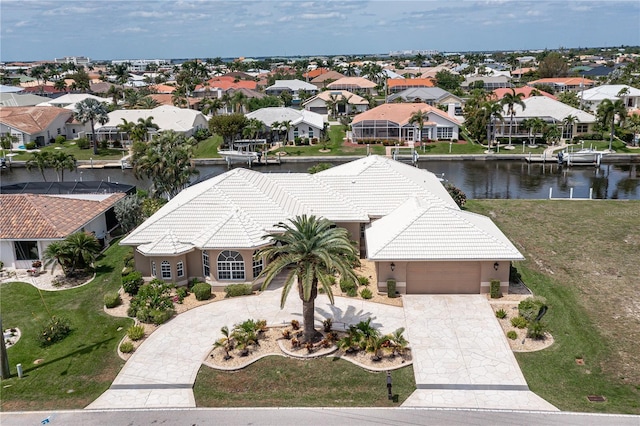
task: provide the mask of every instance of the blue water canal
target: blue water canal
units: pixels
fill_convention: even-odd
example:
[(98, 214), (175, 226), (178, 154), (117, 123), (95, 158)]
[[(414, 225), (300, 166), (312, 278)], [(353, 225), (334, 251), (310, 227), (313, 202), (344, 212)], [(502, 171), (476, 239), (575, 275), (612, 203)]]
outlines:
[[(595, 199), (640, 199), (640, 164), (604, 164), (599, 167), (560, 167), (554, 163), (528, 163), (524, 161), (461, 161), (427, 161), (419, 163), (419, 167), (440, 175), (444, 174), (444, 178), (460, 188), (472, 199), (544, 199), (549, 197), (550, 188), (554, 198), (568, 198), (573, 190), (573, 198), (588, 198), (591, 188)], [(131, 184), (143, 189), (148, 189), (149, 181), (136, 179), (131, 170), (111, 169), (79, 169), (73, 172), (65, 171), (64, 181), (100, 180)], [(29, 171), (23, 168), (14, 168), (9, 172), (3, 172), (0, 178), (2, 185), (26, 181), (42, 181), (42, 177), (38, 171)], [(258, 166), (254, 170), (268, 173), (273, 172), (304, 172), (315, 163), (292, 163), (278, 165)], [(198, 167), (200, 174), (199, 178), (221, 174), (227, 170), (226, 165)], [(56, 181), (55, 173), (49, 169), (46, 173), (47, 181)]]

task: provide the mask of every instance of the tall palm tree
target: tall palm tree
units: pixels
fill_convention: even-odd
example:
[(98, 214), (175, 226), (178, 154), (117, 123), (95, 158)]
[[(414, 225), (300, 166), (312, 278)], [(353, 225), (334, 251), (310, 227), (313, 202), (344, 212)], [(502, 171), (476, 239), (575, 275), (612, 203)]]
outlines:
[(516, 93), (515, 89), (511, 89), (511, 93), (506, 93), (500, 102), (501, 107), (507, 105), (507, 113), (510, 117), (509, 136), (509, 141), (508, 145), (511, 146), (512, 144), (512, 131), (513, 123), (515, 115), (515, 105), (521, 106), (523, 111), (525, 110), (526, 106), (522, 99), (523, 99), (524, 95), (523, 93)]
[(153, 109), (159, 106), (160, 104), (157, 100), (149, 96), (144, 96), (144, 97), (140, 99), (137, 105), (139, 108), (144, 109)]
[(571, 139), (573, 135), (573, 128), (575, 124), (577, 121), (577, 117), (573, 115), (570, 114), (563, 119), (563, 126), (566, 128), (565, 133), (568, 137), (568, 139)]
[(108, 112), (105, 104), (92, 98), (88, 98), (81, 101), (76, 104), (74, 114), (74, 118), (84, 124), (90, 121), (92, 135), (93, 149), (94, 154), (97, 155), (98, 153), (97, 139), (95, 133), (95, 122), (105, 125), (109, 120)]
[(295, 285), (303, 306), (304, 341), (312, 341), (316, 332), (314, 325), (315, 300), (318, 293), (319, 284), (333, 304), (331, 285), (334, 274), (339, 273), (342, 278), (357, 281), (353, 268), (357, 258), (356, 249), (349, 239), (349, 235), (345, 228), (334, 227), (333, 223), (326, 219), (303, 215), (292, 220), (290, 224), (280, 223), (275, 226), (284, 232), (276, 232), (265, 235), (273, 244), (258, 251), (255, 256), (269, 262), (260, 275), (265, 278), (262, 288), (266, 289), (280, 272), (288, 270), (281, 296), (281, 307), (282, 309), (291, 290)]
[(502, 104), (492, 99), (488, 99), (484, 104), (484, 112), (488, 118), (488, 122), (487, 137), (489, 147), (491, 147), (492, 143), (495, 139), (496, 127), (496, 121), (502, 122), (503, 118), (502, 114), (503, 110)]
[(129, 140), (134, 140), (133, 138), (136, 125), (136, 123), (132, 121), (129, 121), (124, 118), (120, 119), (124, 122), (122, 123), (117, 125), (118, 131), (126, 133)]
[(632, 114), (629, 118), (627, 125), (633, 132), (634, 134), (633, 142), (632, 143), (634, 147), (638, 144), (638, 140), (640, 137), (640, 115), (638, 114)]
[(220, 98), (207, 98), (202, 101), (201, 106), (202, 104), (201, 112), (206, 115), (217, 115), (218, 112), (224, 105)]
[(124, 91), (123, 91), (122, 87), (118, 86), (112, 84), (109, 88), (107, 92), (107, 95), (111, 97), (113, 105), (115, 106), (119, 103), (118, 102), (123, 95)]
[(325, 104), (329, 114), (329, 116), (335, 118), (337, 114), (336, 112), (336, 108), (339, 101), (339, 96), (341, 96), (337, 93), (331, 93), (330, 92), (329, 97), (326, 101), (325, 99)]
[(422, 134), (425, 122), (425, 118), (427, 118), (426, 113), (422, 111), (415, 111), (411, 116), (408, 123), (412, 124), (417, 125), (419, 132), (418, 139), (421, 143), (422, 141)]
[(254, 118), (248, 119), (248, 121), (243, 131), (243, 136), (253, 139), (256, 139), (258, 134), (264, 129), (265, 124), (261, 120)]
[(50, 151), (42, 151), (40, 152), (33, 152), (30, 158), (26, 161), (25, 166), (28, 170), (30, 170), (35, 167), (39, 170), (42, 176), (44, 182), (47, 182), (46, 177), (43, 171), (50, 166)]
[(619, 99), (613, 101), (609, 99), (604, 99), (597, 108), (597, 115), (600, 119), (604, 127), (610, 122), (611, 127), (609, 147), (609, 151), (612, 151), (612, 146), (615, 130), (615, 119), (618, 114), (620, 124), (622, 124), (626, 118), (627, 112), (623, 100)]
[(50, 155), (49, 160), (49, 164), (55, 171), (59, 182), (64, 182), (64, 170), (66, 169), (70, 171), (74, 170), (76, 166), (76, 157), (72, 154), (61, 151), (55, 151)]
[(238, 90), (233, 93), (232, 97), (232, 101), (233, 109), (234, 113), (244, 113), (244, 107), (246, 103), (247, 99), (247, 97), (242, 91)]

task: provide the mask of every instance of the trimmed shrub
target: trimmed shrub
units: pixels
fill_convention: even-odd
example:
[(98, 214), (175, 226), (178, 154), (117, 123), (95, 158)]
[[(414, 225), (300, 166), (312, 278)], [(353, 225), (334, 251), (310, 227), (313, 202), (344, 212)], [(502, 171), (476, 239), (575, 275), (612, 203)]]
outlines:
[(339, 284), (340, 286), (341, 291), (345, 293), (349, 293), (351, 290), (355, 290), (356, 289), (356, 285), (353, 281), (346, 279), (341, 279)]
[(59, 144), (63, 144), (66, 140), (66, 137), (62, 135), (57, 135), (55, 139), (55, 143)]
[(28, 150), (32, 150), (37, 148), (37, 146), (36, 142), (28, 142), (24, 144), (26, 149)]
[(137, 312), (138, 308), (136, 306), (132, 305), (130, 305), (127, 311), (127, 316), (133, 318), (134, 318), (137, 316)]
[(53, 316), (43, 327), (38, 338), (41, 346), (48, 346), (62, 340), (70, 334), (71, 330), (69, 319)]
[(517, 332), (513, 330), (509, 330), (506, 335), (508, 339), (514, 340), (518, 337)]
[(505, 310), (504, 309), (500, 309), (495, 312), (496, 317), (500, 319), (503, 319), (507, 317), (507, 314)]
[(396, 296), (396, 281), (391, 279), (389, 280), (387, 280), (387, 293), (388, 297), (393, 298), (397, 297)]
[(538, 321), (533, 321), (535, 322), (530, 323), (527, 329), (527, 337), (537, 340), (541, 340), (545, 338), (545, 333), (547, 329), (546, 325), (542, 322)]
[(119, 305), (120, 305), (121, 301), (120, 296), (118, 293), (114, 292), (115, 293), (106, 293), (103, 298), (106, 308), (113, 308)]
[(142, 322), (160, 324), (166, 322), (175, 313), (173, 309), (174, 306), (170, 294), (172, 287), (160, 280), (155, 279), (148, 283), (143, 285), (139, 288), (138, 293), (131, 299), (131, 307), (127, 314), (134, 314)]
[(546, 306), (546, 300), (542, 297), (536, 296), (534, 297), (529, 297), (521, 301), (518, 306), (519, 315), (525, 318), (529, 322), (534, 321), (537, 317), (541, 309)]
[(521, 316), (516, 316), (518, 317), (513, 317), (511, 320), (511, 325), (514, 327), (521, 329), (526, 328), (528, 323), (525, 318)]
[(145, 331), (143, 326), (139, 325), (131, 325), (127, 330), (127, 335), (132, 341), (136, 341), (142, 339), (145, 335)]
[(176, 290), (176, 294), (181, 300), (188, 296), (189, 294), (187, 287), (177, 287)]
[(154, 324), (159, 325), (164, 323), (170, 319), (176, 312), (172, 309), (161, 310), (157, 309), (152, 309), (150, 313), (151, 321)]
[(500, 281), (496, 279), (494, 279), (490, 281), (490, 297), (493, 299), (502, 297), (502, 294), (500, 290)]
[(89, 140), (85, 137), (77, 139), (76, 144), (76, 146), (80, 149), (88, 149), (90, 145), (90, 144)]
[(354, 285), (354, 287), (349, 288), (346, 293), (347, 296), (350, 297), (356, 297), (358, 294), (357, 289)]
[(201, 301), (210, 299), (211, 295), (211, 285), (207, 283), (201, 282), (199, 282), (193, 286), (192, 291), (195, 294), (196, 300)]
[(119, 348), (122, 353), (132, 353), (134, 350), (134, 346), (132, 342), (122, 342)]
[(358, 276), (358, 282), (360, 286), (365, 286), (365, 287), (370, 285), (370, 281), (368, 277), (362, 276)]
[(371, 299), (373, 296), (372, 291), (368, 288), (364, 288), (360, 293), (361, 297), (364, 299)]
[(129, 267), (130, 266), (134, 266), (134, 253), (131, 251), (129, 251), (124, 257), (123, 259), (125, 266)]
[(123, 287), (125, 291), (129, 294), (133, 296), (137, 294), (141, 286), (143, 285), (144, 281), (140, 272), (134, 271), (123, 277), (122, 278)]
[(247, 295), (251, 295), (253, 293), (251, 284), (231, 284), (225, 287), (225, 293), (227, 294), (224, 296), (228, 298)]

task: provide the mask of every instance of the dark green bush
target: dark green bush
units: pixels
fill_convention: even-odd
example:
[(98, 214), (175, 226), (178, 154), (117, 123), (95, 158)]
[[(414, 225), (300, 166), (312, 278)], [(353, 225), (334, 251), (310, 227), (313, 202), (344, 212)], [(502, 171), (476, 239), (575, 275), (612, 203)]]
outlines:
[(509, 330), (506, 335), (509, 339), (513, 340), (517, 339), (517, 332), (513, 330)]
[(512, 317), (511, 322), (512, 326), (521, 329), (527, 327), (528, 322), (523, 316)]
[(127, 330), (127, 335), (132, 341), (136, 341), (141, 339), (144, 337), (145, 333), (144, 327), (140, 325), (131, 325)]
[(112, 292), (114, 293), (106, 293), (103, 298), (106, 308), (113, 308), (119, 305), (120, 305), (121, 301), (120, 296), (117, 292)]
[(545, 333), (547, 329), (546, 325), (542, 322), (538, 321), (533, 321), (535, 322), (530, 323), (527, 330), (527, 337), (537, 340), (541, 340), (545, 338)]
[(187, 287), (177, 287), (176, 290), (176, 294), (179, 298), (183, 299), (189, 295), (189, 291), (188, 291)]
[(529, 322), (534, 321), (543, 307), (546, 306), (546, 300), (542, 297), (537, 296), (535, 297), (529, 297), (521, 301), (518, 306), (519, 315), (525, 318)]
[(80, 149), (88, 149), (90, 145), (90, 144), (89, 140), (85, 137), (77, 139), (76, 144), (76, 146)]
[(370, 285), (370, 281), (368, 277), (362, 276), (358, 276), (358, 281), (359, 285), (364, 286), (368, 286)]
[(119, 348), (122, 353), (132, 353), (134, 350), (134, 346), (132, 342), (122, 342)]
[(490, 297), (493, 299), (502, 297), (502, 294), (500, 290), (500, 281), (496, 279), (490, 281)]
[(55, 143), (59, 144), (63, 144), (66, 140), (66, 137), (62, 135), (58, 135), (55, 139)]
[(357, 289), (356, 287), (352, 287), (347, 290), (346, 295), (349, 297), (356, 297), (358, 294)]
[(42, 347), (43, 346), (49, 346), (63, 339), (69, 335), (71, 331), (70, 323), (68, 319), (54, 316), (52, 316), (50, 320), (44, 325), (39, 335), (38, 339)]
[(136, 306), (130, 305), (127, 311), (127, 316), (133, 318), (134, 318), (137, 316), (137, 312), (138, 308)]
[(253, 293), (251, 284), (230, 284), (225, 287), (226, 298), (248, 295), (250, 295)]
[(123, 277), (122, 278), (124, 291), (133, 296), (138, 293), (140, 288), (144, 283), (141, 272), (135, 271)]
[(134, 265), (134, 255), (133, 251), (129, 251), (124, 257), (123, 259), (125, 266), (130, 267), (128, 266), (133, 267)]
[(167, 321), (174, 314), (173, 305), (170, 294), (171, 290), (171, 286), (158, 279), (154, 279), (149, 283), (143, 285), (139, 288), (138, 293), (131, 299), (131, 306), (128, 312), (130, 316), (133, 314), (142, 322), (160, 324)]
[(154, 324), (159, 325), (164, 323), (170, 319), (176, 312), (172, 309), (161, 310), (159, 309), (152, 309), (150, 313), (151, 315), (151, 322)]
[(360, 294), (363, 299), (371, 299), (373, 296), (372, 291), (368, 288), (363, 288), (365, 289), (361, 290)]
[(341, 291), (345, 293), (349, 293), (350, 290), (356, 290), (356, 285), (353, 281), (346, 279), (341, 279), (340, 283), (340, 287)]
[(133, 272), (135, 272), (135, 269), (131, 267), (127, 266), (125, 267), (124, 267), (121, 274), (123, 277), (128, 275)]
[(387, 293), (388, 297), (393, 298), (397, 297), (396, 296), (396, 281), (394, 280), (387, 280)]
[(28, 142), (24, 144), (26, 149), (28, 150), (32, 150), (37, 148), (37, 146), (36, 142)]
[(507, 314), (505, 310), (504, 309), (500, 309), (495, 312), (496, 317), (500, 319), (503, 319), (507, 317)]
[(192, 291), (194, 294), (196, 298), (196, 300), (201, 301), (210, 299), (211, 295), (211, 285), (207, 283), (201, 282), (199, 282), (193, 286)]

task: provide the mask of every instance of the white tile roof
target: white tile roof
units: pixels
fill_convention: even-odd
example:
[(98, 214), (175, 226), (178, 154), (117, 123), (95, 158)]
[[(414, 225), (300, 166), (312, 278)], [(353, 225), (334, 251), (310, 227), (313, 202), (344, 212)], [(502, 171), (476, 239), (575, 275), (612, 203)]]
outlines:
[(622, 98), (617, 95), (622, 90), (626, 88), (629, 92), (623, 96), (628, 97), (636, 97), (640, 96), (640, 90), (631, 86), (625, 85), (604, 85), (584, 90), (580, 95), (584, 101), (601, 101), (605, 99), (616, 100)]
[[(592, 123), (596, 121), (596, 117), (584, 111), (574, 108), (559, 101), (557, 101), (545, 96), (533, 96), (522, 100), (525, 105), (524, 111), (520, 105), (514, 105), (515, 118), (546, 117), (550, 117), (554, 119), (558, 122), (562, 122), (565, 117), (571, 115), (577, 118), (578, 122), (583, 123)], [(504, 118), (508, 117), (506, 104), (504, 110)]]
[[(117, 126), (123, 123), (122, 118), (128, 121), (137, 122), (140, 118), (145, 119), (152, 117), (154, 123), (158, 125), (161, 130), (173, 130), (177, 132), (186, 132), (193, 129), (197, 123), (206, 123), (206, 119), (201, 112), (190, 109), (179, 108), (167, 105), (163, 105), (152, 109), (120, 110), (116, 110), (109, 113), (109, 120), (104, 126), (109, 127)], [(96, 123), (96, 130), (103, 126)]]
[(265, 89), (266, 91), (280, 89), (289, 89), (293, 91), (305, 90), (310, 91), (317, 91), (318, 89), (316, 85), (295, 79), (290, 80), (276, 80), (274, 84), (270, 86)]
[(368, 259), (375, 260), (523, 260), (521, 254), (489, 218), (472, 213), (439, 205), (435, 205), (423, 199), (415, 197), (408, 200), (390, 214), (374, 222), (366, 231)]
[(153, 254), (174, 255), (188, 252), (194, 249), (193, 244), (187, 243), (182, 243), (178, 241), (174, 234), (170, 231), (169, 233), (150, 243), (138, 246), (138, 251), (143, 254)]
[(269, 127), (275, 122), (291, 121), (292, 126), (296, 126), (302, 123), (305, 123), (313, 126), (318, 129), (322, 130), (324, 126), (324, 119), (322, 115), (317, 113), (305, 110), (298, 110), (286, 107), (267, 107), (256, 110), (250, 113), (246, 114), (246, 118), (254, 118), (259, 120)]

